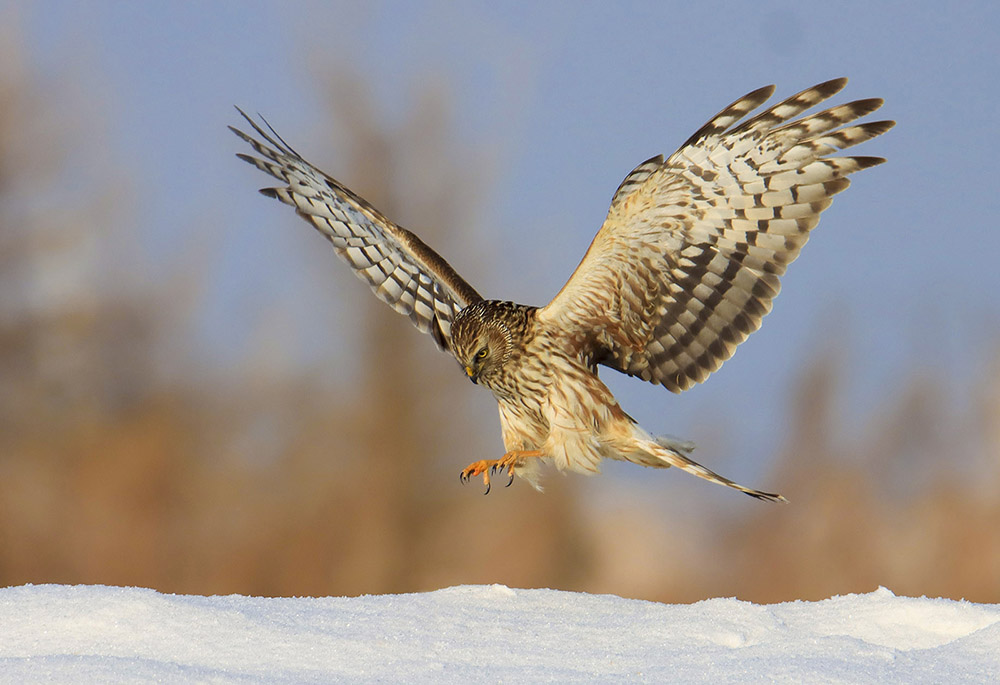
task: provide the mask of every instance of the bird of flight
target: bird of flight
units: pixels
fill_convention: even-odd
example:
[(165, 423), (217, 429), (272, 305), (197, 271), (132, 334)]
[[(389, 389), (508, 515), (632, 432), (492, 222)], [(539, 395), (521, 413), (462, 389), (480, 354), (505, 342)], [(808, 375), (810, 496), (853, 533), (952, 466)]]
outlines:
[(840, 78), (816, 85), (752, 115), (774, 93), (774, 86), (762, 87), (733, 102), (699, 129), (673, 155), (652, 157), (632, 170), (614, 193), (606, 219), (573, 275), (547, 305), (539, 307), (485, 299), (433, 249), (297, 153), (264, 121), (262, 126), (239, 110), (260, 139), (229, 127), (258, 154), (237, 156), (280, 181), (260, 192), (291, 206), (332, 243), (336, 252), (377, 295), (453, 355), (468, 378), (492, 391), (498, 403), (505, 453), (499, 459), (475, 461), (460, 472), (462, 480), (482, 476), (488, 493), (492, 475), (520, 476), (539, 489), (540, 465), (546, 461), (561, 470), (596, 474), (603, 459), (623, 460), (650, 467), (673, 467), (766, 501), (786, 501), (783, 496), (743, 486), (691, 460), (692, 443), (649, 434), (625, 412), (597, 374), (600, 365), (679, 392), (707, 379), (761, 323), (779, 289), (779, 278), (796, 257), (834, 195), (849, 187), (848, 175), (886, 161), (878, 157), (833, 155), (888, 131), (895, 122), (851, 123), (881, 107), (882, 99), (862, 99), (799, 116), (843, 89), (848, 79)]

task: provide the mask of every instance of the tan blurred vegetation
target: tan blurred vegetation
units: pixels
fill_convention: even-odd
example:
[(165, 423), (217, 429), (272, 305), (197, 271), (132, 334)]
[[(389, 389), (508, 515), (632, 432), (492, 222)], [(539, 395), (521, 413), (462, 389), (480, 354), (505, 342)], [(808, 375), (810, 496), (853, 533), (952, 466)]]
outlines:
[[(759, 601), (810, 599), (886, 586), (896, 592), (1000, 602), (1000, 373), (994, 365), (961, 412), (954, 410), (945, 381), (920, 376), (852, 433), (843, 431), (836, 410), (847, 365), (830, 353), (804, 371), (792, 408), (791, 433), (767, 480), (793, 501), (782, 508), (742, 499), (718, 514), (637, 496), (612, 479), (550, 478), (544, 496), (520, 484), (487, 497), (457, 481), (460, 466), (501, 447), (496, 419), (469, 408), (473, 390), (409, 323), (368, 297), (330, 335), (329, 347), (351, 350), (328, 361), (352, 367), (352, 380), (340, 383), (303, 371), (276, 375), (246, 363), (238, 381), (206, 383), (192, 358), (183, 381), (165, 381), (156, 361), (199, 299), (166, 297), (179, 283), (114, 284), (135, 275), (102, 255), (115, 253), (110, 188), (55, 211), (48, 198), (65, 199), (60, 187), (69, 157), (101, 141), (72, 135), (55, 113), (66, 109), (17, 59), (6, 59), (0, 84), (0, 585), (53, 582), (140, 585), (171, 592), (276, 595), (345, 595), (428, 590), (455, 584), (488, 583), (594, 591), (674, 602), (728, 594)], [(483, 179), (469, 175), (468, 152), (449, 147), (447, 91), (425, 87), (401, 125), (385, 125), (371, 96), (359, 82), (327, 75), (332, 126), (343, 141), (342, 168), (330, 170), (390, 215), (415, 228), (429, 243), (474, 253), (475, 237), (467, 229)], [(353, 298), (367, 297), (335, 263), (318, 287)], [(321, 240), (288, 216), (289, 240)], [(603, 487), (618, 500), (598, 508), (586, 494)], [(181, 264), (176, 281), (191, 282), (190, 264)], [(248, 186), (245, 202), (261, 202)], [(286, 214), (274, 206), (275, 224)]]

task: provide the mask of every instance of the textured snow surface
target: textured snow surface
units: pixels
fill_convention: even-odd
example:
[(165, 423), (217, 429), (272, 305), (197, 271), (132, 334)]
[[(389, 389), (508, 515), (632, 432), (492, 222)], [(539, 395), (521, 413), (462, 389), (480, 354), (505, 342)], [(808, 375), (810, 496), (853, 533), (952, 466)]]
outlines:
[(733, 599), (713, 599), (685, 606), (548, 590), (516, 590), (501, 586), (462, 586), (421, 594), (370, 596), (351, 598), (275, 598), (175, 596), (137, 588), (45, 585), (0, 589), (0, 683), (99, 682), (315, 683), (367, 681), (400, 682), (508, 682), (629, 681), (710, 683), (727, 682), (1000, 682), (1000, 607), (951, 600), (897, 597), (885, 589), (813, 602), (758, 605)]

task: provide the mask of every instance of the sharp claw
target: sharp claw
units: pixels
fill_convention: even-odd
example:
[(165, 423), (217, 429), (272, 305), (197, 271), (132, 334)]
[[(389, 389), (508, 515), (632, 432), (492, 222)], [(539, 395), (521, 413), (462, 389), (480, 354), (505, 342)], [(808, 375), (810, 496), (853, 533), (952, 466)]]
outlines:
[[(486, 488), (483, 495), (489, 494), (491, 490), (491, 483), (490, 476), (499, 474), (506, 470), (509, 477), (505, 487), (510, 487), (513, 482), (515, 474), (513, 465), (509, 465), (498, 461), (491, 464), (487, 461), (482, 462), (477, 462), (460, 471), (459, 476), (461, 484), (467, 484), (475, 476), (482, 475)], [(488, 468), (485, 466), (489, 464)]]

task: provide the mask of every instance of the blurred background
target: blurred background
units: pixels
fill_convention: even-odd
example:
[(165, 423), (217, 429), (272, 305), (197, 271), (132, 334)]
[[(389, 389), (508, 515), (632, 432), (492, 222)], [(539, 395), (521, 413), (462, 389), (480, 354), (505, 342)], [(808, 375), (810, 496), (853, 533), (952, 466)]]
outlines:
[[(889, 3), (632, 3), (613, 8), (596, 3), (36, 2), (0, 4), (0, 585), (55, 582), (136, 585), (194, 594), (327, 595), (420, 591), (473, 582), (578, 590), (676, 602), (724, 595), (769, 602), (889, 588), (897, 593), (1000, 602), (1000, 299), (996, 117), (1000, 4), (971, 2), (956, 6)], [(852, 81), (835, 102), (881, 95), (898, 128), (858, 150), (890, 162), (859, 175), (822, 220), (764, 325), (709, 382), (679, 396), (606, 371), (603, 375), (629, 412), (651, 431), (694, 439), (699, 461), (745, 484), (786, 494), (789, 506), (771, 506), (676, 472), (609, 464), (600, 478), (551, 474), (541, 495), (521, 482), (488, 495), (456, 477), (465, 464), (503, 452), (495, 405), (404, 319), (377, 302), (313, 230), (286, 208), (255, 193), (268, 179), (232, 156), (245, 148), (224, 127), (239, 123), (233, 104), (262, 113), (297, 150), (428, 241), (487, 296), (543, 305), (567, 279), (601, 223), (613, 190), (635, 163), (675, 148), (721, 107), (754, 88), (776, 82), (779, 97), (842, 74)]]

